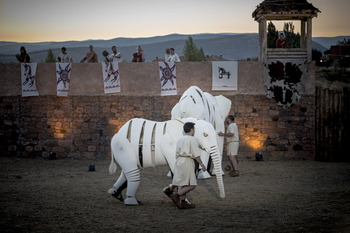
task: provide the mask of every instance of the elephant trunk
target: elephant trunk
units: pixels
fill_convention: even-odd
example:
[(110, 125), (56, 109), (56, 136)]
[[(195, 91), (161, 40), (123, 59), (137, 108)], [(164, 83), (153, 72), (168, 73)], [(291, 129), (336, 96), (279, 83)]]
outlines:
[(220, 193), (220, 197), (223, 198), (225, 197), (225, 192), (224, 187), (223, 180), (221, 172), (222, 171), (220, 154), (217, 146), (212, 146), (210, 149), (210, 155), (212, 158), (216, 174), (217, 181)]

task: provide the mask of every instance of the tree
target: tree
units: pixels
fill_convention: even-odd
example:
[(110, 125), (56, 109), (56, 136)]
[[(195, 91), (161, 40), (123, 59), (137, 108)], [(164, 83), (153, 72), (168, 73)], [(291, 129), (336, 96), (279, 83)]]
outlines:
[(200, 60), (198, 61), (206, 61), (205, 53), (204, 52), (202, 46), (199, 51), (199, 58)]
[(294, 32), (295, 25), (294, 27), (293, 22), (286, 22), (288, 23), (284, 23), (284, 28), (283, 30), (285, 35), (285, 39), (289, 41), (289, 48), (300, 48), (300, 41), (301, 37), (299, 33), (299, 31), (296, 35)]
[(52, 49), (50, 49), (49, 48), (47, 57), (45, 61), (47, 63), (51, 63), (56, 62), (56, 60), (53, 54)]
[(276, 48), (276, 41), (278, 38), (278, 31), (276, 29), (275, 25), (270, 21), (268, 24), (267, 42), (267, 47), (270, 48)]
[(316, 49), (312, 49), (312, 60), (316, 61), (316, 65), (319, 66), (321, 63), (322, 52)]
[(192, 37), (190, 35), (185, 42), (185, 43), (183, 51), (186, 61), (203, 61), (205, 60), (205, 56), (202, 47), (201, 50), (198, 49), (195, 44)]

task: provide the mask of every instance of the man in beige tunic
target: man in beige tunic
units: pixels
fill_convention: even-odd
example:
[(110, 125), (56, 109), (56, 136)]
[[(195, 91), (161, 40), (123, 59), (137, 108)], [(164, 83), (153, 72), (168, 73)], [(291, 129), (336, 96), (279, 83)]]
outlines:
[(218, 135), (226, 137), (227, 147), (227, 151), (226, 151), (233, 169), (229, 174), (232, 178), (233, 177), (239, 176), (238, 165), (236, 157), (238, 153), (239, 143), (238, 127), (234, 121), (234, 117), (233, 115), (229, 115), (226, 119), (227, 128), (226, 133), (219, 132)]
[(91, 44), (89, 47), (90, 50), (86, 55), (81, 61), (81, 63), (85, 62), (86, 61), (89, 63), (96, 63), (98, 62), (98, 58), (97, 54), (93, 51), (93, 47)]
[(194, 159), (201, 165), (202, 171), (206, 171), (206, 168), (202, 162), (200, 158), (200, 150), (198, 146), (197, 142), (193, 136), (195, 131), (194, 126), (195, 124), (191, 122), (186, 122), (184, 128), (185, 135), (177, 141), (176, 152), (177, 159), (175, 165), (174, 171), (174, 175), (172, 185), (178, 187), (178, 192), (170, 196), (174, 203), (180, 208), (193, 208), (196, 206), (194, 204), (186, 202), (186, 194), (196, 188), (197, 184), (197, 181), (195, 173), (195, 164)]

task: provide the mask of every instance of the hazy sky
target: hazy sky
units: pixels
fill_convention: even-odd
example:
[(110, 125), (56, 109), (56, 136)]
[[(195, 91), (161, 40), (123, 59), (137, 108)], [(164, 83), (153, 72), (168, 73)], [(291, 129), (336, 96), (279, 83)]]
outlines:
[[(252, 17), (252, 13), (263, 0), (175, 0), (171, 1), (165, 0), (105, 0), (97, 1), (81, 0), (0, 0), (0, 41), (33, 42), (78, 40), (97, 39), (110, 39), (118, 37), (148, 37), (176, 33), (185, 34), (229, 32), (233, 33), (258, 32), (258, 24)], [(348, 17), (350, 9), (350, 0), (307, 0), (321, 11), (317, 18), (313, 18), (313, 36), (341, 36), (350, 35), (350, 29)]]

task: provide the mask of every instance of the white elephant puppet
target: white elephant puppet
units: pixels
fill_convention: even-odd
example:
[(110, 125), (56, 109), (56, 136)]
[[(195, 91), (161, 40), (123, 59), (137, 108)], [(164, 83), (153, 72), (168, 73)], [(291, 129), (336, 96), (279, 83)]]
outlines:
[[(229, 114), (231, 107), (232, 102), (227, 98), (221, 95), (217, 96), (212, 96), (210, 93), (204, 92), (197, 86), (191, 86), (184, 92), (179, 101), (173, 108), (171, 112), (171, 119), (191, 117), (204, 120), (212, 124), (217, 134), (220, 132), (225, 132), (225, 126), (224, 124), (226, 116)], [(201, 158), (209, 172), (211, 163), (209, 155), (204, 153)], [(223, 152), (224, 142), (224, 137), (216, 136), (220, 154), (221, 156)], [(205, 173), (199, 172), (198, 179), (204, 179), (212, 177)], [(212, 174), (216, 174), (216, 170), (213, 170)], [(222, 176), (224, 173), (222, 170)]]
[[(157, 122), (139, 118), (135, 118), (130, 120), (122, 126), (118, 133), (114, 135), (111, 141), (111, 163), (109, 169), (110, 174), (113, 174), (117, 168), (114, 160), (119, 164), (122, 170), (118, 180), (108, 192), (127, 205), (140, 205), (135, 197), (140, 181), (140, 174), (139, 167), (145, 168), (168, 164), (171, 171), (174, 171), (176, 156), (176, 145), (177, 141), (183, 134), (183, 127), (184, 123), (189, 122), (195, 123), (195, 132), (194, 136), (197, 141), (200, 148), (210, 154), (212, 158), (215, 170), (219, 174), (216, 174), (217, 181), (220, 193), (220, 197), (225, 198), (225, 192), (221, 172), (221, 157), (216, 138), (216, 133), (213, 127), (210, 123), (203, 120), (199, 120), (194, 118), (187, 118), (171, 120), (163, 122)], [(125, 201), (122, 196), (121, 191), (127, 188)]]

